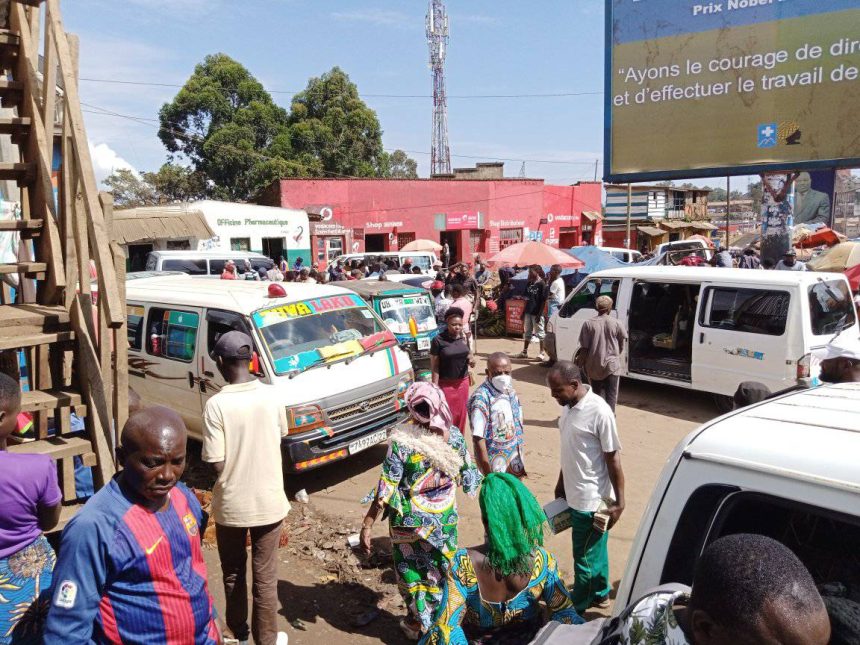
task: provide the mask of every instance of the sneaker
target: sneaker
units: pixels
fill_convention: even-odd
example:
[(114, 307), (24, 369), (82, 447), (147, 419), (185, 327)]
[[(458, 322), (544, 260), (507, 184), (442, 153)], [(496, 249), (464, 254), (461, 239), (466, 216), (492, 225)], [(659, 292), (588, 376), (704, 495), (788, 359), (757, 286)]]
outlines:
[(278, 632), (277, 636), (276, 645), (288, 645), (289, 640), (287, 632)]
[(537, 359), (542, 362), (548, 362), (549, 360), (549, 355), (544, 352), (542, 352), (538, 355)]
[(596, 598), (592, 601), (591, 606), (600, 609), (607, 609), (611, 607), (612, 600), (608, 596), (601, 598)]
[(529, 357), (526, 351), (523, 351), (516, 355), (516, 358), (524, 359)]

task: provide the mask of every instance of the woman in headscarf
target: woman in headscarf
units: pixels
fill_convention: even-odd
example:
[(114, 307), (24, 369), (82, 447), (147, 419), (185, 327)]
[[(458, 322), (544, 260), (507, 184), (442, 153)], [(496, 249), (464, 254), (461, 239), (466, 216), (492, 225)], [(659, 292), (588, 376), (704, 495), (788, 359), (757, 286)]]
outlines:
[(408, 615), (399, 625), (408, 638), (415, 640), (430, 627), (440, 605), (445, 577), (457, 544), (458, 511), (456, 501), (456, 487), (461, 486), (472, 498), (477, 492), (481, 477), (470, 456), (461, 432), (452, 423), (451, 414), (442, 392), (434, 383), (416, 382), (406, 391), (406, 404), (411, 414), (412, 422), (398, 426), (391, 435), (389, 448), (378, 484), (366, 501), (373, 500), (363, 522), (360, 537), (362, 548), (369, 553), (371, 529), (383, 508), (388, 519), (398, 586), (408, 608)]
[(463, 310), (452, 305), (445, 313), (445, 330), (441, 332), (432, 340), (430, 349), (432, 381), (441, 388), (451, 412), (454, 425), (460, 430), (464, 430), (467, 417), (467, 404), (469, 396), (469, 369), (475, 365), (475, 360), (471, 353), (464, 332), (464, 327), (467, 323)]
[(459, 549), (453, 556), (446, 583), (442, 607), (432, 627), (422, 639), (421, 645), (466, 645), (470, 643), (519, 644), (531, 641), (544, 623), (541, 600), (546, 604), (550, 620), (568, 624), (578, 624), (584, 622), (575, 610), (564, 580), (560, 577), (555, 557), (542, 547), (546, 517), (533, 495), (517, 477), (508, 473), (490, 473), (484, 478), (479, 499), (486, 540), (482, 546)]

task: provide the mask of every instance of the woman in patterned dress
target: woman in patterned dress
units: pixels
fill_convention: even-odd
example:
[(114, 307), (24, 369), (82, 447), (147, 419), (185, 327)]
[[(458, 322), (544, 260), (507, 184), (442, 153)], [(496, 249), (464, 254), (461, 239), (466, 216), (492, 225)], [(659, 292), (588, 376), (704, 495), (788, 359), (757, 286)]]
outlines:
[(584, 622), (575, 609), (564, 581), (559, 574), (555, 557), (542, 547), (546, 517), (533, 495), (517, 477), (509, 473), (490, 473), (484, 479), (480, 494), (480, 508), (487, 538), (484, 545), (469, 549), (459, 549), (454, 555), (446, 582), (442, 608), (433, 626), (424, 636), (420, 645), (462, 645), (491, 642), (496, 645), (526, 643), (532, 640), (544, 623), (540, 601), (545, 602), (551, 620), (567, 624), (578, 624)]
[(401, 425), (391, 435), (389, 448), (377, 487), (368, 498), (373, 500), (364, 520), (360, 536), (362, 548), (369, 553), (371, 527), (383, 509), (388, 519), (398, 586), (408, 608), (408, 616), (399, 624), (407, 637), (415, 640), (430, 627), (440, 606), (444, 583), (452, 556), (457, 548), (458, 511), (456, 501), (456, 489), (459, 484), (472, 498), (476, 494), (481, 477), (468, 452), (461, 431), (451, 423), (451, 412), (440, 389), (432, 383), (416, 382), (406, 391), (406, 403), (412, 417), (412, 423)]

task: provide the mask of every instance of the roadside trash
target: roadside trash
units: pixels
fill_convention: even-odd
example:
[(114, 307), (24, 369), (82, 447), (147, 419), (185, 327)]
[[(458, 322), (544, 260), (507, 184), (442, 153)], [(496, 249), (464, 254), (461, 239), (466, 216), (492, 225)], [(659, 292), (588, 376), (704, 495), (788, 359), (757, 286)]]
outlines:
[(295, 495), (296, 502), (297, 501), (305, 504), (309, 502), (309, 495), (305, 489), (300, 489)]
[(352, 548), (356, 548), (360, 542), (360, 536), (357, 532), (348, 536), (347, 539), (348, 546)]

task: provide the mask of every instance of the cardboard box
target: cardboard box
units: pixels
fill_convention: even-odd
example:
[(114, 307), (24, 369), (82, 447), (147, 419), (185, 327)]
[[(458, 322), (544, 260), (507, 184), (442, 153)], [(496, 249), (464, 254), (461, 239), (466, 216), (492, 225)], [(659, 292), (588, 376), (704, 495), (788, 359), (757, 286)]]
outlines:
[(570, 528), (572, 524), (572, 517), (570, 512), (570, 508), (566, 500), (562, 498), (558, 498), (543, 506), (544, 511), (550, 528), (553, 534), (558, 534)]

